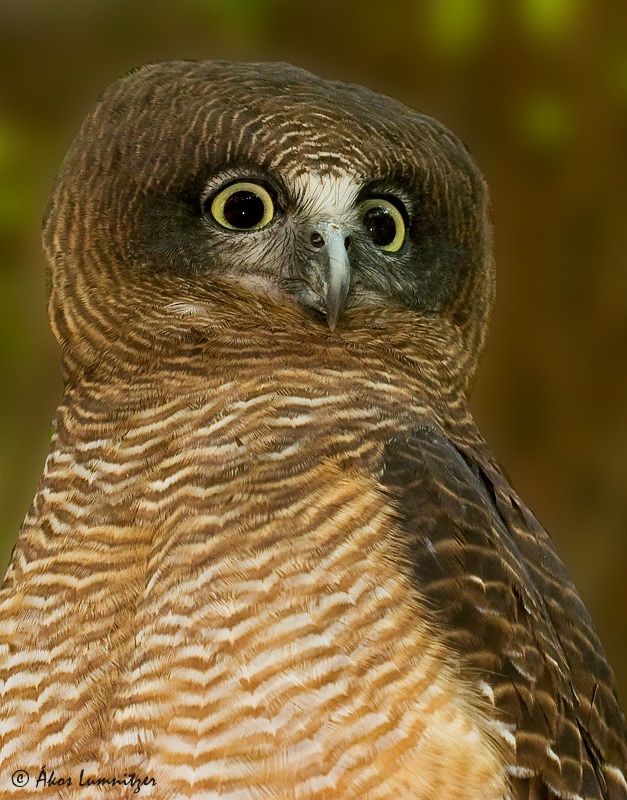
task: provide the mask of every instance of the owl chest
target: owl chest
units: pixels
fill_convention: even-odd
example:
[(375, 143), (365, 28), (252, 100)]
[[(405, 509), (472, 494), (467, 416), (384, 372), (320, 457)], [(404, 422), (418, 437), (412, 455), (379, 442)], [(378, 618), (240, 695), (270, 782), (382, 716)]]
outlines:
[[(82, 577), (61, 582), (51, 600), (49, 580), (42, 587), (53, 623), (32, 631), (40, 649), (44, 629), (54, 656), (46, 666), (46, 697), (56, 697), (54, 718), (32, 755), (51, 764), (65, 763), (64, 730), (81, 730), (81, 761), (93, 770), (127, 772), (131, 767), (156, 777), (164, 792), (154, 797), (255, 798), (326, 800), (420, 798), (500, 798), (505, 781), (485, 720), (455, 673), (448, 650), (437, 635), (402, 563), (394, 511), (370, 471), (353, 467), (368, 462), (375, 450), (365, 438), (353, 437), (353, 449), (334, 446), (327, 434), (313, 438), (307, 459), (292, 433), (279, 435), (273, 423), (234, 416), (207, 426), (194, 418), (177, 436), (175, 453), (162, 452), (166, 438), (160, 430), (156, 454), (151, 449), (153, 424), (133, 426), (115, 460), (99, 461), (96, 446), (85, 445), (90, 468), (78, 465), (72, 482), (73, 502), (64, 518), (49, 517), (72, 548), (63, 554), (64, 568)], [(54, 503), (67, 484), (67, 459), (60, 450), (50, 458), (43, 506)], [(24, 710), (15, 715), (21, 730), (33, 731), (41, 718), (25, 695)]]
[[(502, 776), (485, 732), (447, 663), (448, 652), (430, 632), (422, 607), (399, 563), (391, 508), (370, 481), (339, 474), (336, 466), (321, 464), (317, 469), (329, 474), (313, 476), (308, 498), (295, 494), (290, 504), (264, 509), (262, 497), (243, 497), (239, 515), (230, 515), (231, 504), (225, 500), (223, 518), (214, 510), (180, 515), (158, 557), (148, 562), (146, 600), (137, 604), (132, 653), (114, 699), (110, 742), (140, 743), (133, 756), (149, 760), (174, 790), (183, 792), (191, 781), (199, 797), (252, 797), (263, 791), (276, 798), (356, 798), (429, 797), (433, 787), (457, 786), (441, 797), (464, 797), (470, 775), (484, 797), (500, 797)], [(451, 772), (447, 757), (452, 736), (469, 756), (461, 775)]]
[(223, 505), (214, 502), (207, 511), (183, 515), (169, 534), (170, 547), (161, 547), (147, 566), (149, 605), (139, 627), (136, 643), (141, 653), (151, 640), (167, 643), (160, 656), (170, 662), (168, 691), (174, 704), (179, 693), (203, 700), (205, 727), (212, 718), (218, 727), (228, 719), (233, 740), (248, 741), (254, 749), (294, 743), (296, 734), (327, 720), (328, 732), (360, 707), (376, 706), (372, 692), (393, 701), (395, 690), (389, 675), (405, 670), (409, 651), (404, 640), (415, 626), (416, 611), (406, 579), (392, 566), (390, 511), (375, 490), (364, 482), (340, 476), (335, 466), (321, 465), (317, 470), (332, 475), (310, 475), (307, 491), (295, 491), (287, 503), (278, 501), (279, 487), (267, 486), (265, 493), (254, 493), (242, 475), (242, 486), (227, 483)]

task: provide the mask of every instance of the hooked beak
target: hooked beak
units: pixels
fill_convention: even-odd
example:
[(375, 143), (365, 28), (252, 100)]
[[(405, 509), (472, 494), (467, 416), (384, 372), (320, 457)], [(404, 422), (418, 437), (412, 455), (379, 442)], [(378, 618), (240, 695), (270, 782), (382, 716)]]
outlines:
[(319, 252), (318, 256), (323, 287), (323, 297), (327, 318), (328, 325), (331, 331), (335, 330), (340, 316), (344, 308), (350, 285), (351, 272), (347, 250), (350, 246), (350, 231), (345, 227), (332, 222), (319, 222), (311, 236), (311, 243)]

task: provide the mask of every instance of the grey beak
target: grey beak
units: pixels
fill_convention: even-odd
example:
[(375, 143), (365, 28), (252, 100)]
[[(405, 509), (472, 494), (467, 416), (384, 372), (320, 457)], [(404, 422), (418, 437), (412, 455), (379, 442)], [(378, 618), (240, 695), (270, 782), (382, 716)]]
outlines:
[(332, 222), (321, 222), (316, 227), (311, 239), (313, 246), (320, 250), (321, 268), (321, 273), (324, 289), (324, 302), (327, 315), (327, 322), (331, 331), (335, 330), (340, 316), (344, 308), (350, 285), (351, 272), (347, 250), (350, 245), (350, 229)]

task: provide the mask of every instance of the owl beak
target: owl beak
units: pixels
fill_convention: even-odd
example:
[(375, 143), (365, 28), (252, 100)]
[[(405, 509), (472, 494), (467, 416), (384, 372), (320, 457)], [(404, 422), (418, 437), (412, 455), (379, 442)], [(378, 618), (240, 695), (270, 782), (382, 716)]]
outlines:
[(344, 308), (350, 285), (350, 264), (347, 251), (351, 242), (349, 229), (334, 222), (320, 222), (311, 236), (311, 244), (319, 251), (320, 269), (323, 287), (323, 298), (327, 316), (327, 323), (331, 331), (335, 330), (340, 316)]

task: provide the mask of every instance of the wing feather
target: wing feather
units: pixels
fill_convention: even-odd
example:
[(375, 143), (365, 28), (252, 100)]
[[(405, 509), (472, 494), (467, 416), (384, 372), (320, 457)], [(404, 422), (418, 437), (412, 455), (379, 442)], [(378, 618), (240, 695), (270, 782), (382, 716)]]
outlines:
[(514, 492), (478, 437), (471, 446), (456, 446), (438, 427), (428, 425), (388, 442), (385, 450), (382, 482), (396, 502), (415, 581), (459, 657), (469, 681), (489, 686), (501, 734), (516, 743), (509, 766), (516, 798), (627, 798), (624, 718), (617, 700), (615, 682), (589, 615), (557, 555), (550, 538)]

